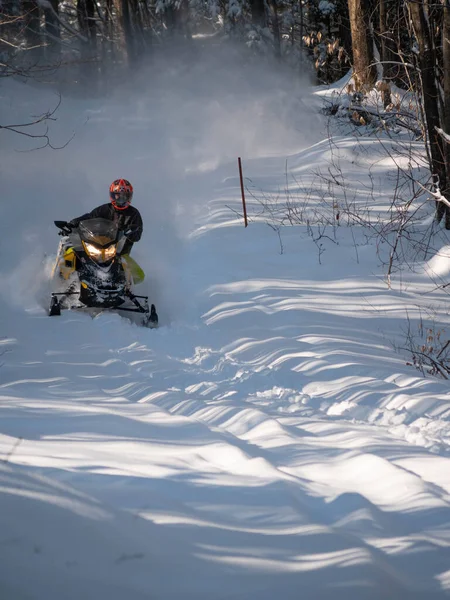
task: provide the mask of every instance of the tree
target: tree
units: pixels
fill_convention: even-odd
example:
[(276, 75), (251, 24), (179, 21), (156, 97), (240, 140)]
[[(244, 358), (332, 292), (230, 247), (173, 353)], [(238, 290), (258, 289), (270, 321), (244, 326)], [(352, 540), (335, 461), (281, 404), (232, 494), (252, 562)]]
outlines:
[(61, 49), (60, 43), (61, 37), (59, 14), (59, 0), (47, 0), (44, 4), (45, 30), (47, 42), (47, 48), (50, 52), (50, 54), (59, 54)]
[(374, 63), (373, 44), (370, 26), (369, 9), (367, 0), (348, 0), (352, 42), (353, 60), (353, 75), (357, 88), (363, 87), (372, 87), (376, 80), (376, 68)]
[(251, 13), (252, 21), (253, 26), (258, 27), (266, 27), (266, 17), (265, 4), (264, 0), (250, 0)]
[(34, 0), (23, 0), (22, 4), (24, 24), (25, 25), (24, 32), (27, 47), (31, 49), (31, 55), (33, 58), (37, 58), (41, 55), (42, 47), (40, 31), (40, 9), (38, 3)]
[[(450, 136), (450, 7), (448, 1), (442, 0), (444, 5), (443, 12), (443, 26), (442, 31), (443, 45), (443, 82), (444, 94), (443, 129), (446, 134)], [(447, 139), (445, 146), (445, 161), (447, 173), (447, 186), (450, 179), (450, 144)], [(446, 224), (449, 219), (449, 211), (446, 206)]]
[(396, 62), (395, 54), (394, 33), (394, 29), (389, 8), (390, 8), (390, 4), (389, 0), (379, 0), (379, 30), (378, 34), (380, 49), (380, 56), (384, 78), (389, 79), (394, 78), (396, 70), (394, 67), (394, 62)]
[(77, 18), (80, 31), (89, 41), (89, 49), (94, 52), (96, 48), (96, 35), (95, 12), (95, 4), (94, 0), (77, 0)]
[[(445, 199), (449, 200), (450, 167), (448, 145), (443, 134), (450, 134), (450, 95), (450, 81), (448, 73), (449, 66), (449, 43), (448, 38), (443, 40), (444, 80), (444, 88), (448, 87), (442, 99), (439, 87), (439, 74), (435, 32), (428, 5), (422, 0), (408, 0), (407, 5), (414, 34), (418, 47), (417, 60), (420, 73), (419, 85), (423, 104), (430, 159), (430, 167), (436, 189)], [(445, 227), (450, 230), (450, 208), (443, 202), (438, 201), (436, 207), (436, 215), (439, 222), (445, 216)], [(448, 7), (444, 4), (444, 33), (450, 29)], [(445, 110), (440, 110), (443, 104)]]

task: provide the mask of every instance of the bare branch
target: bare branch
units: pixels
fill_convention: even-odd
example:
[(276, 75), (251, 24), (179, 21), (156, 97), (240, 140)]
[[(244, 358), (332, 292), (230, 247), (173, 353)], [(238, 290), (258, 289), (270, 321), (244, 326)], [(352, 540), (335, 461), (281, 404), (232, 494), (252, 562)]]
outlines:
[[(37, 116), (34, 120), (24, 123), (4, 125), (0, 124), (0, 128), (29, 138), (43, 140), (44, 144), (32, 149), (32, 150), (36, 150), (48, 147), (55, 150), (64, 149), (74, 137), (75, 133), (61, 146), (56, 146), (51, 143), (48, 133), (48, 125), (43, 133), (31, 133), (28, 131), (23, 131), (24, 128), (32, 127), (50, 121), (56, 121), (54, 115), (58, 109), (61, 103), (61, 96), (60, 96), (57, 104), (52, 110)], [(19, 151), (20, 152), (26, 152), (31, 150)]]

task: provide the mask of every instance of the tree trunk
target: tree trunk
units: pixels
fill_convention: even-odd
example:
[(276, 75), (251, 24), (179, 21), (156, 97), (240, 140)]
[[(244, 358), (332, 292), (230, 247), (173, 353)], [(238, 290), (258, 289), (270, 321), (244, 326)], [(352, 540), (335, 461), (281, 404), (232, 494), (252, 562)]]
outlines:
[(250, 0), (251, 13), (252, 19), (252, 26), (264, 28), (266, 26), (266, 22), (265, 5), (264, 0)]
[(278, 0), (269, 0), (270, 5), (272, 14), (272, 28), (274, 43), (274, 53), (276, 58), (281, 58), (281, 38), (279, 18), (278, 11)]
[(343, 46), (348, 56), (351, 57), (352, 55), (352, 40), (350, 23), (348, 11), (344, 5), (337, 18), (338, 21), (339, 31), (338, 33), (341, 45)]
[(368, 10), (368, 3), (364, 0), (348, 0), (353, 52), (353, 75), (355, 82), (356, 88), (367, 87), (373, 87), (377, 77), (374, 61), (372, 41), (372, 37), (370, 31), (370, 23)]
[(81, 32), (89, 41), (89, 47), (90, 53), (96, 49), (96, 35), (95, 12), (95, 0), (78, 0), (77, 5), (77, 18), (79, 27)]
[(395, 61), (394, 46), (394, 41), (393, 32), (390, 26), (388, 11), (388, 4), (387, 0), (379, 0), (379, 29), (380, 51), (380, 56), (382, 64), (384, 79), (393, 79), (397, 70), (392, 62)]
[(133, 29), (131, 18), (129, 0), (121, 0), (123, 29), (128, 56), (130, 63), (135, 63), (137, 58)]
[[(436, 129), (441, 127), (439, 112), (439, 93), (436, 82), (436, 62), (432, 44), (431, 33), (424, 5), (416, 0), (408, 0), (408, 8), (414, 32), (419, 48), (418, 59), (421, 76), (421, 80), (423, 103), (426, 121), (426, 126), (432, 164), (430, 165), (433, 177), (443, 196), (448, 197), (444, 142)], [(445, 214), (446, 220), (446, 228), (450, 228), (450, 210), (441, 202), (437, 202), (436, 209), (436, 215), (439, 222)]]
[(446, 133), (450, 135), (450, 7), (446, 0), (442, 0), (444, 4), (443, 35), (443, 63), (444, 85), (444, 129)]
[[(450, 135), (450, 7), (448, 1), (443, 0), (444, 7), (442, 36), (443, 38), (443, 76), (444, 98), (444, 119), (443, 128), (446, 134)], [(450, 142), (444, 142), (445, 148), (445, 162), (447, 177), (447, 192), (450, 181)], [(450, 210), (446, 206), (446, 228), (450, 230), (450, 223), (448, 222), (450, 218)], [(450, 193), (445, 194), (446, 198), (450, 197)]]
[(302, 41), (304, 34), (304, 9), (302, 0), (299, 0), (300, 21), (300, 38)]
[(114, 4), (117, 16), (115, 24), (118, 31), (118, 42), (123, 54), (130, 64), (134, 63), (135, 57), (133, 38), (133, 32), (130, 18), (130, 14), (128, 0), (114, 0)]
[[(133, 33), (135, 58), (138, 59), (141, 54), (143, 53), (145, 45), (145, 34), (143, 24), (142, 15), (139, 4), (138, 0), (130, 0), (131, 18), (134, 28)], [(183, 0), (182, 0), (180, 9), (183, 8), (184, 4)]]
[(59, 7), (59, 0), (49, 0), (50, 8), (44, 8), (45, 24), (45, 31), (47, 39), (47, 43), (46, 52), (50, 58), (55, 58), (55, 56), (60, 54), (61, 48), (59, 42), (61, 36), (60, 27), (60, 23), (58, 19)]
[(22, 5), (25, 30), (25, 38), (28, 48), (33, 48), (30, 55), (37, 59), (41, 53), (41, 45), (42, 43), (40, 31), (40, 10), (36, 0), (23, 0)]
[(97, 30), (95, 20), (95, 5), (94, 0), (78, 0), (76, 5), (78, 25), (81, 33), (89, 40), (81, 45), (80, 79), (91, 91), (96, 89), (98, 82), (98, 78), (94, 76), (98, 73), (97, 52)]

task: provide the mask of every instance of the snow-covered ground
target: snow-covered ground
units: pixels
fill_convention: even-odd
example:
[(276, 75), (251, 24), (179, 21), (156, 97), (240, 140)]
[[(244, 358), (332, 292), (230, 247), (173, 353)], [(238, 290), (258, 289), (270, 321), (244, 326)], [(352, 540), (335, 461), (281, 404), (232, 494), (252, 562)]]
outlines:
[[(0, 428), (0, 599), (9, 600), (111, 599), (116, 600), (346, 599), (444, 598), (450, 596), (450, 395), (447, 381), (421, 377), (402, 350), (408, 325), (414, 332), (426, 312), (433, 309), (441, 329), (447, 327), (446, 296), (430, 292), (450, 274), (446, 245), (427, 262), (395, 274), (389, 289), (375, 241), (360, 228), (303, 226), (275, 230), (264, 223), (270, 216), (260, 208), (286, 191), (286, 177), (309, 189), (308, 211), (320, 210), (325, 200), (313, 185), (318, 168), (324, 173), (337, 147), (355, 190), (354, 203), (361, 203), (374, 140), (341, 135), (331, 150), (324, 118), (318, 112), (319, 100), (307, 82), (289, 88), (284, 73), (251, 75), (235, 65), (233, 69), (165, 73), (130, 98), (119, 94), (108, 100), (65, 98), (50, 132), (56, 145), (76, 133), (65, 150), (17, 153), (33, 142), (1, 133), (0, 165), (4, 206), (0, 244), (1, 307)], [(135, 186), (135, 204), (142, 212), (146, 231), (134, 254), (148, 275), (143, 287), (157, 304), (162, 324), (158, 330), (144, 330), (113, 313), (94, 318), (71, 311), (53, 319), (46, 315), (47, 290), (43, 280), (58, 240), (52, 220), (71, 218), (106, 200), (109, 182), (120, 175), (129, 178)], [(16, 117), (48, 108), (53, 95), (38, 89), (27, 95), (18, 83), (8, 82), (1, 91), (2, 114)], [(389, 204), (391, 163), (377, 158), (377, 167), (370, 166), (381, 213)], [(251, 223), (243, 228), (236, 156), (243, 156)]]

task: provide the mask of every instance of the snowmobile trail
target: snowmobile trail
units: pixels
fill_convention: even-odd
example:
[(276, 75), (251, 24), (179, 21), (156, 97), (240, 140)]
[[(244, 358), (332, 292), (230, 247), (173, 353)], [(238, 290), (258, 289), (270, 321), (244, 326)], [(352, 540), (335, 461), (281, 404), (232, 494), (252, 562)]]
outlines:
[[(172, 110), (160, 113), (180, 129), (159, 135), (166, 145), (153, 149), (146, 140), (162, 126), (148, 118), (142, 129), (130, 131), (122, 107), (91, 108), (92, 122), (68, 148), (71, 165), (80, 165), (80, 150), (99, 152), (103, 121), (122, 123), (124, 151), (120, 159), (145, 191), (146, 166), (156, 159), (161, 204), (141, 203), (146, 231), (137, 252), (160, 315), (160, 328), (149, 331), (107, 311), (94, 318), (70, 310), (50, 319), (32, 294), (26, 297), (7, 285), (31, 269), (25, 252), (14, 265), (2, 263), (0, 401), (0, 598), (10, 599), (209, 600), (298, 600), (444, 599), (450, 595), (450, 398), (447, 381), (422, 377), (393, 346), (400, 341), (406, 311), (415, 325), (433, 282), (420, 271), (386, 286), (375, 249), (361, 234), (355, 255), (355, 234), (342, 227), (334, 237), (312, 238), (306, 226), (288, 228), (279, 235), (260, 217), (257, 186), (271, 194), (283, 189), (286, 147), (269, 148), (256, 126), (254, 159), (244, 163), (255, 197), (248, 207), (253, 219), (245, 230), (239, 217), (240, 199), (233, 138), (227, 120), (213, 119), (216, 129), (200, 124), (214, 138), (196, 138), (185, 117)], [(289, 157), (291, 168), (297, 174), (328, 160), (328, 140), (314, 139)], [(37, 244), (29, 210), (19, 240), (11, 239), (12, 250)], [(56, 201), (47, 220), (68, 217)], [(29, 175), (46, 165), (35, 158), (24, 166)], [(254, 104), (242, 111), (240, 126), (253, 115)], [(86, 179), (113, 179), (106, 173), (88, 172)], [(214, 101), (204, 111), (226, 117)], [(354, 164), (353, 180), (363, 177), (364, 165)], [(191, 107), (194, 126), (200, 122), (195, 101)], [(353, 137), (342, 137), (346, 149), (353, 146)], [(105, 152), (111, 140), (108, 134), (100, 146)], [(219, 154), (222, 139), (230, 145)], [(379, 200), (387, 204), (388, 188)], [(133, 145), (140, 135), (146, 143)], [(166, 158), (174, 156), (177, 169)]]
[[(8, 458), (2, 474), (4, 540), (1, 562), (8, 565), (8, 586), (16, 585), (14, 574), (25, 568), (18, 557), (27, 556), (27, 577), (35, 583), (39, 569), (39, 587), (51, 598), (65, 582), (80, 581), (68, 595), (108, 593), (112, 598), (142, 598), (151, 589), (154, 598), (272, 598), (274, 594), (296, 599), (299, 589), (309, 598), (398, 598), (406, 592), (412, 598), (446, 597), (448, 577), (450, 485), (444, 435), (427, 438), (429, 427), (419, 432), (416, 415), (396, 426), (392, 408), (386, 407), (383, 419), (373, 417), (395, 393), (418, 408), (427, 397), (426, 421), (447, 395), (443, 383), (416, 377), (374, 333), (369, 343), (364, 324), (329, 338), (338, 321), (322, 313), (316, 323), (313, 316), (320, 306), (315, 298), (298, 309), (294, 306), (301, 280), (272, 278), (265, 263), (267, 278), (238, 279), (246, 265), (222, 259), (224, 272), (233, 272), (232, 292), (213, 283), (197, 299), (198, 319), (146, 331), (111, 313), (92, 318), (70, 312), (51, 320), (39, 308), (22, 316), (16, 339), (3, 342), (6, 352), (1, 373), (1, 455)], [(247, 261), (250, 247), (259, 255), (257, 225), (245, 241)], [(217, 246), (234, 248), (241, 233), (232, 229)], [(25, 522), (18, 537), (9, 511)], [(59, 583), (41, 573), (67, 572)], [(191, 252), (203, 254), (205, 240), (193, 244)], [(24, 583), (10, 589), (31, 593)], [(322, 335), (309, 340), (315, 327)], [(227, 277), (214, 269), (215, 278)], [(52, 517), (55, 504), (60, 517)]]

